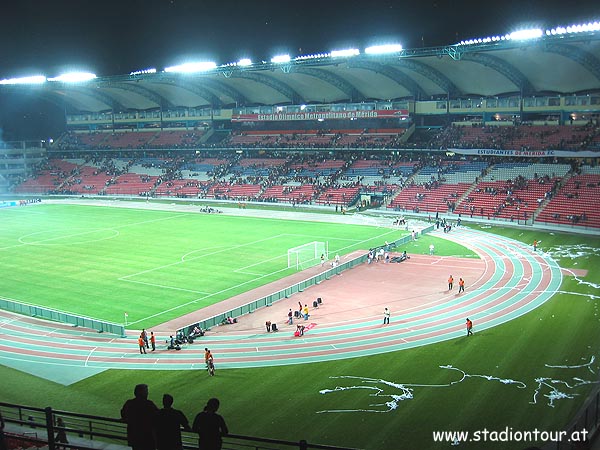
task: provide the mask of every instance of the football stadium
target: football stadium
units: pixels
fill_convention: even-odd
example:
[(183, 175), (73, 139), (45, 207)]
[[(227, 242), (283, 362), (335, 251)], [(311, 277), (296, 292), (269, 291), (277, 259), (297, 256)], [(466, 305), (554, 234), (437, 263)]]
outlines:
[(64, 112), (64, 130), (46, 140), (0, 141), (0, 375), (0, 404), (6, 448), (153, 449), (163, 423), (156, 418), (142, 423), (145, 443), (133, 440), (124, 405), (139, 384), (148, 385), (148, 398), (160, 409), (166, 393), (194, 427), (183, 426), (181, 448), (199, 448), (195, 416), (216, 397), (228, 429), (221, 445), (225, 449), (430, 449), (444, 448), (551, 449), (600, 448), (596, 438), (600, 416), (600, 167), (600, 22), (588, 22), (470, 39), (438, 47), (404, 48), (397, 43), (308, 54), (279, 54), (263, 61), (242, 60), (224, 64), (205, 61), (102, 77), (88, 72), (0, 79), (0, 96), (13, 99), (40, 99)]

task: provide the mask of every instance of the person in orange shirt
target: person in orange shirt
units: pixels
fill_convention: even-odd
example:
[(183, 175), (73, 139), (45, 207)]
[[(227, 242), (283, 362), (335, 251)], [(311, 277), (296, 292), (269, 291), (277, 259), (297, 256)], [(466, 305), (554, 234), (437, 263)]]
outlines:
[(463, 279), (461, 278), (459, 278), (459, 289), (458, 293), (464, 292), (464, 287), (465, 283)]
[(155, 351), (156, 345), (156, 339), (153, 332), (151, 332), (150, 340), (151, 348), (152, 346), (152, 351)]
[(454, 280), (452, 275), (450, 275), (448, 279), (448, 290), (452, 290), (453, 288), (453, 282)]
[(538, 242), (537, 240), (534, 240), (533, 245), (533, 250), (535, 251), (537, 250)]
[(466, 324), (467, 336), (473, 335), (472, 329), (473, 325), (472, 321), (468, 318), (466, 320)]
[(146, 354), (145, 341), (142, 334), (139, 335), (138, 342), (139, 346), (140, 354)]

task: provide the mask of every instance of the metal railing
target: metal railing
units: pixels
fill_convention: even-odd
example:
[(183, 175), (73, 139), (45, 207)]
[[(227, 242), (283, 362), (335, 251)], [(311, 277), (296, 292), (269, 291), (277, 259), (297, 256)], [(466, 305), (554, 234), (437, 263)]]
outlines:
[[(0, 410), (7, 425), (5, 440), (17, 442), (20, 447), (46, 447), (50, 450), (61, 449), (72, 449), (87, 450), (108, 448), (112, 450), (129, 448), (127, 441), (126, 423), (119, 419), (55, 410), (50, 407), (44, 408), (39, 408), (7, 403), (0, 403)], [(223, 438), (223, 450), (313, 450), (356, 450), (351, 448), (309, 443), (305, 440), (289, 441), (231, 434)], [(182, 431), (183, 449), (188, 450), (198, 449), (198, 434)], [(55, 437), (59, 429), (65, 431), (69, 443), (57, 443)], [(59, 418), (64, 422), (60, 428), (56, 425)]]

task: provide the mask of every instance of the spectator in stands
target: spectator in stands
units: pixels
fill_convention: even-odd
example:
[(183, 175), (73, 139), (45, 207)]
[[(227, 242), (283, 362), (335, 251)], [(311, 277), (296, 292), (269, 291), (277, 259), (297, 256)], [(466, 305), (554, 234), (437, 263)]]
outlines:
[(188, 420), (182, 411), (172, 408), (173, 402), (173, 397), (169, 394), (164, 394), (162, 399), (163, 407), (157, 414), (156, 430), (157, 450), (182, 450), (181, 428), (187, 431), (191, 430)]
[[(66, 433), (64, 420), (60, 417), (57, 418), (56, 427), (57, 433), (55, 437), (55, 443), (58, 444), (68, 444), (68, 441)], [(58, 449), (65, 449), (66, 447), (58, 445), (55, 447)]]
[(132, 450), (153, 450), (156, 448), (155, 435), (155, 425), (158, 412), (158, 408), (152, 401), (148, 399), (148, 386), (145, 384), (137, 384), (134, 390), (134, 398), (126, 401), (121, 410), (121, 418), (127, 425), (127, 433), (128, 445), (132, 447)]
[(195, 417), (192, 428), (194, 432), (198, 433), (199, 437), (198, 446), (199, 450), (221, 450), (222, 446), (222, 437), (229, 433), (228, 428), (222, 416), (216, 413), (220, 405), (219, 399), (214, 398), (210, 398), (202, 411)]

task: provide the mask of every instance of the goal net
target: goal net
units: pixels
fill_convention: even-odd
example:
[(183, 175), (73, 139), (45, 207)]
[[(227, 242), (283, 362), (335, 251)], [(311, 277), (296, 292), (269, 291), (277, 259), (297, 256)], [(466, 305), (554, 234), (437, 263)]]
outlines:
[(328, 259), (328, 242), (314, 241), (303, 245), (288, 249), (287, 256), (288, 254), (288, 268), (295, 268), (298, 270), (302, 270), (321, 263), (321, 255), (325, 261)]

